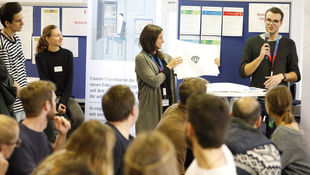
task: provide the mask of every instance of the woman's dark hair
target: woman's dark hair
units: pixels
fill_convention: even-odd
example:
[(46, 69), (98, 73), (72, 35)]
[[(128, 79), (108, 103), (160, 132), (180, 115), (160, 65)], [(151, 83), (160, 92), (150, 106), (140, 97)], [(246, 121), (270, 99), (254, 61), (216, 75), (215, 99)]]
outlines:
[(161, 27), (154, 25), (150, 24), (145, 26), (140, 35), (140, 37), (139, 42), (143, 50), (148, 53), (154, 55), (154, 51), (156, 52), (155, 55), (162, 59), (164, 58), (162, 53), (160, 52), (156, 46), (156, 41), (161, 33), (163, 31)]
[(11, 24), (14, 18), (14, 15), (22, 11), (22, 9), (21, 5), (17, 2), (8, 2), (4, 4), (3, 4), (0, 9), (0, 16), (1, 22), (4, 27), (6, 27), (5, 22), (6, 21), (10, 22)]
[(52, 31), (53, 30), (57, 28), (55, 25), (50, 25), (46, 26), (43, 30), (43, 32), (39, 40), (37, 45), (36, 52), (39, 53), (43, 52), (44, 50), (48, 48), (48, 43), (45, 38), (47, 37), (51, 37)]

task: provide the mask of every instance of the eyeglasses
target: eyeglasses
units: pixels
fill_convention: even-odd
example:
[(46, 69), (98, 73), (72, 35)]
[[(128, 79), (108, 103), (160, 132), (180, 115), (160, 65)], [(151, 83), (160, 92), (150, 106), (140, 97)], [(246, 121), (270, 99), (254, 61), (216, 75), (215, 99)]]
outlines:
[(6, 143), (9, 145), (11, 145), (15, 144), (17, 148), (18, 147), (21, 145), (22, 141), (20, 138), (15, 142), (11, 143)]
[(266, 21), (265, 22), (269, 23), (278, 24), (280, 23), (280, 20), (274, 19), (276, 20), (273, 20), (269, 18), (268, 18), (264, 20)]

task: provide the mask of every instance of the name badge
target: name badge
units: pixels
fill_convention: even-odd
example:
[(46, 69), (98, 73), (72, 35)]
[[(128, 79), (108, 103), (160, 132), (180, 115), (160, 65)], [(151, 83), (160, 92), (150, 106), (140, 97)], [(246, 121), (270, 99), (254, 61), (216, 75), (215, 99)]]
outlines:
[(55, 66), (54, 68), (54, 72), (62, 72), (63, 70), (62, 66)]
[(162, 102), (162, 106), (165, 107), (165, 106), (169, 106), (169, 99), (163, 99)]

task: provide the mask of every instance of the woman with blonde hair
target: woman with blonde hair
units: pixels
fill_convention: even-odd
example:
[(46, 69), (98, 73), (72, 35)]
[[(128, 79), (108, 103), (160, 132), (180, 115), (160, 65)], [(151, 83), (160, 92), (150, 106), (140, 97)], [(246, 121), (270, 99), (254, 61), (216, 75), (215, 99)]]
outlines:
[(71, 152), (66, 152), (66, 150), (62, 150), (53, 154), (48, 157), (33, 171), (31, 175), (94, 175), (92, 172), (83, 161), (79, 161), (75, 159), (75, 155)]
[(125, 175), (175, 175), (179, 174), (177, 167), (175, 149), (171, 141), (164, 135), (158, 131), (149, 132), (140, 134), (131, 144), (128, 148), (126, 152), (124, 160), (125, 164)]
[(267, 92), (266, 97), (266, 110), (269, 116), (273, 118), (275, 122), (277, 127), (273, 134), (272, 133), (271, 139), (282, 152), (281, 158), (282, 170), (282, 174), (310, 174), (310, 158), (309, 145), (305, 139), (303, 131), (295, 120), (293, 115), (291, 111), (292, 107), (292, 96), (290, 91), (286, 86), (280, 85), (282, 86), (276, 86), (272, 88)]
[(65, 160), (66, 163), (73, 160), (85, 163), (92, 172), (96, 175), (113, 175), (113, 149), (115, 142), (115, 138), (113, 130), (108, 126), (104, 124), (97, 120), (91, 120), (82, 124), (71, 136), (68, 141), (64, 151), (55, 153), (59, 155), (52, 155), (51, 154), (52, 158), (48, 158), (34, 171), (37, 172), (32, 175), (43, 175), (41, 172), (51, 169), (58, 166), (61, 160)]
[(54, 25), (47, 25), (43, 30), (42, 35), (39, 40), (37, 46), (36, 50), (37, 54), (35, 58), (38, 73), (41, 80), (47, 80), (51, 81), (56, 84), (57, 90), (55, 91), (57, 98), (57, 111), (62, 115), (67, 115), (72, 121), (70, 133), (83, 123), (84, 119), (84, 115), (82, 110), (79, 105), (72, 96), (73, 76), (74, 71), (73, 56), (72, 52), (70, 50), (60, 47), (62, 46), (63, 38), (61, 33), (59, 29)]
[(0, 175), (5, 175), (9, 164), (7, 160), (12, 154), (15, 148), (16, 147), (20, 146), (21, 142), (21, 141), (19, 137), (19, 127), (17, 121), (12, 118), (5, 115), (0, 114)]

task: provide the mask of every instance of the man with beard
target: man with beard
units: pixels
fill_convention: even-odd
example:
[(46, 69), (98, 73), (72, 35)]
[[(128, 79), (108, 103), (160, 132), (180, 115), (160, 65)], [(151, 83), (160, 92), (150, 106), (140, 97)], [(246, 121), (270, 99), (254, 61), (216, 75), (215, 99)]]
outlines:
[[(10, 165), (7, 174), (12, 175), (27, 175), (31, 173), (41, 161), (54, 151), (64, 148), (66, 140), (66, 135), (68, 131), (71, 127), (70, 122), (63, 117), (55, 117), (56, 111), (56, 97), (55, 93), (56, 87), (52, 82), (46, 81), (36, 81), (31, 83), (26, 87), (22, 88), (20, 93), (21, 99), (26, 115), (26, 119), (19, 123), (20, 132), (20, 136), (22, 143), (19, 148), (15, 149), (14, 153), (9, 160)], [(46, 128), (48, 121), (54, 119), (55, 127), (58, 132), (58, 137), (55, 142), (54, 147), (49, 143), (47, 138), (43, 130)]]

